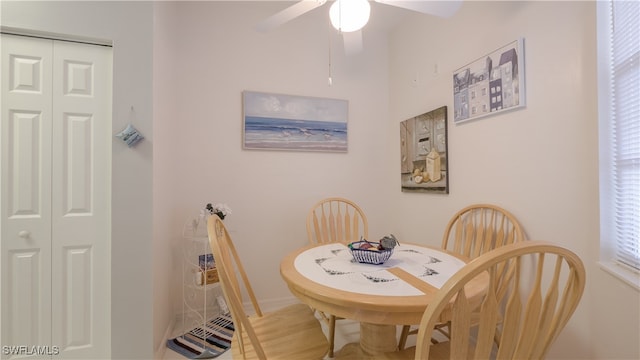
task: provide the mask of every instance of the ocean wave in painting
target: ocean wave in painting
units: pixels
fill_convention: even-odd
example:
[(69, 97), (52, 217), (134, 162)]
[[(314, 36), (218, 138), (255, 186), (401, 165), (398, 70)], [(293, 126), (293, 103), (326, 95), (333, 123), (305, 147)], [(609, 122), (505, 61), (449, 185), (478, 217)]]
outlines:
[(347, 122), (337, 122), (302, 120), (295, 120), (265, 117), (245, 116), (244, 131), (244, 148), (265, 149), (272, 149), (338, 151), (347, 152)]

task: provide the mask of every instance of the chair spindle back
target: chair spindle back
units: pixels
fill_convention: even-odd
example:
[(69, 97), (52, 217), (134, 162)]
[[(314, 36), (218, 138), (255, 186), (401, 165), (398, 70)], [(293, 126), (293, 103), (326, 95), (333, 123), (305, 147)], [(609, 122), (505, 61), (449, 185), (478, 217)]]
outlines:
[[(585, 268), (579, 257), (563, 247), (540, 241), (527, 241), (504, 246), (480, 256), (468, 264), (451, 278), (438, 292), (423, 316), (419, 331), (415, 359), (428, 359), (429, 350), (432, 345), (431, 338), (434, 327), (440, 322), (444, 309), (450, 317), (451, 334), (449, 350), (451, 359), (543, 359), (551, 345), (565, 326), (577, 307), (585, 287)], [(475, 309), (469, 305), (465, 292), (465, 286), (471, 279), (488, 272), (489, 282), (486, 293), (480, 306), (480, 314), (477, 322), (471, 320)], [(472, 341), (472, 327), (478, 326), (476, 340)], [(496, 335), (500, 337), (499, 346), (493, 341)]]
[(216, 264), (222, 289), (234, 322), (235, 329), (238, 334), (234, 335), (234, 339), (237, 339), (240, 343), (241, 352), (244, 353), (244, 346), (242, 342), (243, 337), (242, 334), (245, 330), (257, 355), (261, 359), (266, 359), (266, 355), (254, 330), (249, 320), (243, 305), (243, 290), (247, 294), (253, 306), (256, 316), (262, 316), (262, 312), (260, 308), (246, 273), (234, 245), (222, 220), (216, 215), (211, 215), (207, 221), (207, 227), (209, 240)]
[(362, 209), (355, 203), (347, 199), (336, 197), (323, 199), (313, 206), (307, 217), (307, 233), (310, 244), (336, 242), (347, 243), (360, 240), (360, 235), (368, 240), (368, 221)]

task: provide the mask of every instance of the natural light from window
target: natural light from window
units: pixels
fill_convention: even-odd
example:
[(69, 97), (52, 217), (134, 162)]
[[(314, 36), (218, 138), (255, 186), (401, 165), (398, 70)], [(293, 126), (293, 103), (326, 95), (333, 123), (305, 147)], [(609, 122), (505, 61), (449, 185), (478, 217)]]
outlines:
[(640, 1), (599, 1), (597, 5), (598, 25), (598, 80), (600, 159), (600, 212), (601, 216), (600, 257), (600, 267), (640, 290)]

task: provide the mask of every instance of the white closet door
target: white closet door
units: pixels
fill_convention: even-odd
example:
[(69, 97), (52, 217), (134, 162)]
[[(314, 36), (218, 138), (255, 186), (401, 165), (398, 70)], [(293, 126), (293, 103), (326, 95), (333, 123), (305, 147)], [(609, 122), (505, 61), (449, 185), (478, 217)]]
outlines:
[(1, 250), (2, 313), (1, 317), (2, 335), (2, 345), (32, 345), (51, 346), (51, 279), (51, 199), (52, 95), (52, 41), (15, 36), (1, 35), (2, 58), (1, 171)]
[(110, 298), (111, 294), (110, 271), (111, 257), (110, 253), (111, 143), (111, 47), (106, 47), (59, 41), (55, 41), (53, 49), (53, 85), (52, 203), (53, 315), (53, 344), (60, 347), (62, 358), (110, 358)]
[[(2, 283), (1, 344), (11, 346), (40, 347), (41, 354), (34, 358), (61, 358), (104, 359), (110, 357), (110, 312), (111, 284), (110, 280), (111, 114), (111, 48), (107, 47), (2, 34), (2, 125), (1, 129), (2, 175), (0, 198), (2, 202), (0, 231), (2, 235), (0, 264)], [(2, 358), (14, 357), (1, 353)]]

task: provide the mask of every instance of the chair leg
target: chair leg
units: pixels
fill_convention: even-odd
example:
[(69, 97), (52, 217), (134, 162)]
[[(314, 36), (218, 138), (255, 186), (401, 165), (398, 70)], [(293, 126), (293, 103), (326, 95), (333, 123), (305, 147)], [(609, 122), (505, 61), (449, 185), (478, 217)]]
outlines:
[(336, 318), (334, 315), (330, 315), (329, 328), (329, 351), (328, 355), (331, 359), (332, 358), (334, 357), (334, 348), (335, 330), (335, 326)]
[(408, 325), (404, 325), (402, 329), (398, 345), (398, 350), (403, 350), (406, 344), (407, 339), (409, 334), (410, 328), (410, 326)]
[(449, 339), (451, 338), (450, 331), (451, 331), (450, 322), (446, 322), (448, 323), (441, 324), (436, 326), (435, 329), (437, 331), (444, 335), (445, 337)]
[(497, 347), (499, 347), (500, 346), (501, 334), (500, 330), (496, 330), (494, 337), (494, 341)]

